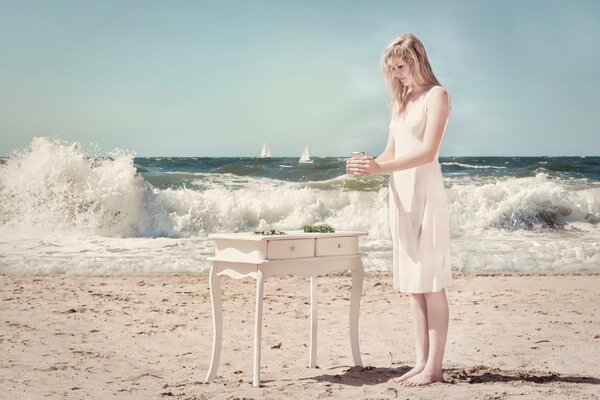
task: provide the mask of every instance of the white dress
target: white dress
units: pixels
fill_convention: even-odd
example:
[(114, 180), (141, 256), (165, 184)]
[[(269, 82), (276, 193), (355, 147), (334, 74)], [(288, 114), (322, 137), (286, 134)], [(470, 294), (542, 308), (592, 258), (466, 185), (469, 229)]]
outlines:
[[(439, 160), (439, 146), (434, 161), (412, 168), (392, 172), (389, 177), (389, 213), (391, 234), (393, 242), (393, 277), (394, 289), (404, 292), (415, 293), (437, 292), (452, 285), (451, 258), (448, 202)], [(408, 113), (399, 118), (392, 118), (390, 125), (390, 133), (393, 137), (395, 146), (395, 158), (411, 152), (421, 146), (425, 130), (428, 98), (432, 91), (440, 89), (434, 86), (412, 106)]]

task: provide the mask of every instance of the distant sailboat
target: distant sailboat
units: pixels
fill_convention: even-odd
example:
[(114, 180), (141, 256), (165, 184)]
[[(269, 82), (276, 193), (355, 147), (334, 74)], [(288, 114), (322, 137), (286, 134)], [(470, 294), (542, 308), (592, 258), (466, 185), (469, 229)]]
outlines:
[(271, 153), (269, 146), (265, 143), (264, 142), (259, 158), (268, 159), (272, 158)]
[(306, 145), (305, 148), (299, 160), (299, 163), (313, 163), (313, 162), (310, 158), (308, 148)]

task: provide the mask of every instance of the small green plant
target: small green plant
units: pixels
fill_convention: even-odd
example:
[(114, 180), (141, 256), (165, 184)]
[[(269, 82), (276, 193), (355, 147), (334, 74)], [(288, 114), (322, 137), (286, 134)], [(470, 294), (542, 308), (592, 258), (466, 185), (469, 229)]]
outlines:
[(331, 226), (326, 224), (321, 224), (323, 225), (305, 225), (303, 228), (304, 232), (308, 232), (313, 233), (315, 232), (320, 233), (334, 233), (335, 229)]
[(253, 233), (260, 235), (285, 235), (288, 233), (274, 229), (269, 229), (271, 230), (256, 231)]

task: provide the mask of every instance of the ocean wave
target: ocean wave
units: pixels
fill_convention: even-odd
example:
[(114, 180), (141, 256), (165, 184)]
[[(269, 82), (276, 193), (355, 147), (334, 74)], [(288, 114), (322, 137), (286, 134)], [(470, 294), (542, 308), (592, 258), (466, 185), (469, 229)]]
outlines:
[[(305, 224), (327, 223), (341, 230), (357, 230), (369, 232), (360, 241), (361, 251), (369, 255), (363, 259), (368, 271), (390, 271), (393, 257), (389, 225), (387, 176), (352, 178), (334, 169), (329, 174), (313, 175), (306, 181), (285, 180), (285, 172), (270, 171), (268, 176), (243, 175), (233, 172), (212, 172), (219, 166), (233, 163), (228, 159), (203, 159), (201, 168), (187, 160), (173, 158), (156, 162), (134, 160), (131, 153), (117, 150), (100, 157), (77, 143), (70, 143), (54, 138), (35, 138), (28, 147), (0, 161), (0, 273), (56, 273), (95, 274), (201, 272), (211, 267), (207, 259), (214, 251), (214, 243), (206, 237), (209, 233), (248, 231), (272, 228), (284, 230), (299, 229)], [(519, 176), (469, 175), (445, 174), (444, 180), (449, 202), (452, 245), (452, 268), (457, 271), (597, 271), (600, 259), (600, 184), (592, 179), (570, 175), (565, 179), (558, 173), (542, 169), (532, 172), (529, 164), (530, 175)], [(292, 169), (310, 171), (291, 162)], [(252, 165), (253, 159), (245, 158), (240, 163)]]
[(0, 224), (7, 225), (37, 227), (41, 229), (91, 232), (108, 236), (154, 236), (169, 232), (169, 216), (161, 207), (153, 187), (140, 176), (133, 164), (133, 154), (114, 149), (107, 157), (90, 157), (79, 143), (67, 143), (55, 138), (35, 138), (27, 149), (14, 152), (0, 170)]
[(576, 170), (575, 166), (564, 163), (556, 162), (546, 162), (543, 168), (550, 171), (559, 172), (570, 172)]
[[(179, 237), (192, 236), (217, 231), (259, 230), (268, 228), (283, 229), (297, 229), (303, 225), (318, 222), (332, 223), (340, 229), (356, 229), (368, 225), (369, 215), (378, 215), (383, 211), (372, 208), (379, 202), (373, 201), (383, 192), (367, 192), (324, 190), (315, 189), (304, 183), (290, 182), (229, 174), (213, 174), (212, 182), (207, 178), (210, 174), (193, 173), (186, 176), (191, 188), (170, 188), (167, 181), (164, 189), (156, 188), (135, 171), (132, 154), (121, 151), (112, 151), (108, 157), (97, 158), (89, 157), (79, 143), (68, 143), (55, 138), (35, 138), (27, 149), (14, 153), (0, 170), (0, 224), (8, 226), (21, 227), (35, 227), (43, 230), (92, 234), (114, 237), (152, 237), (156, 236)], [(382, 237), (385, 225), (371, 224), (370, 231)], [(202, 190), (197, 190), (193, 185), (203, 185)], [(237, 180), (239, 188), (231, 190)], [(363, 216), (357, 217), (360, 208)], [(376, 222), (385, 220), (377, 217)]]
[(508, 178), (479, 185), (468, 183), (454, 186), (449, 192), (449, 199), (452, 209), (451, 218), (461, 234), (474, 235), (488, 229), (498, 229), (507, 231), (522, 230), (538, 230), (559, 229), (571, 224), (579, 223), (595, 225), (600, 221), (600, 188), (583, 188), (575, 190), (559, 180), (550, 178), (548, 174), (540, 172), (534, 177)]
[(455, 162), (442, 162), (441, 165), (449, 166), (453, 166), (462, 168), (475, 169), (505, 169), (508, 168), (504, 166), (482, 165), (474, 165)]
[[(301, 228), (304, 224), (327, 223), (341, 230), (364, 230), (375, 240), (390, 240), (387, 177), (355, 178), (344, 175), (317, 181), (291, 182), (278, 179), (228, 173), (195, 172), (166, 174), (138, 173), (131, 153), (115, 150), (106, 157), (90, 157), (81, 145), (50, 138), (35, 138), (28, 148), (14, 153), (0, 167), (0, 223), (6, 227), (27, 228), (98, 235), (110, 237), (188, 237), (203, 236), (211, 232), (260, 230), (270, 228), (285, 230)], [(597, 228), (600, 224), (600, 187), (587, 187), (584, 182), (561, 180), (539, 171), (534, 177), (445, 177), (449, 202), (452, 238), (472, 237), (487, 231), (522, 231), (562, 230), (570, 226)]]

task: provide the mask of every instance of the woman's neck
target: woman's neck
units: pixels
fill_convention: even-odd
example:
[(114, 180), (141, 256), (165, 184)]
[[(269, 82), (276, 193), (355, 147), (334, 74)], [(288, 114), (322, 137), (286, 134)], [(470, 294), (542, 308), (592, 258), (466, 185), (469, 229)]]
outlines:
[(412, 93), (410, 94), (413, 95), (421, 93), (426, 90), (426, 86), (423, 85), (423, 86), (415, 84), (411, 84), (408, 88), (408, 93)]

